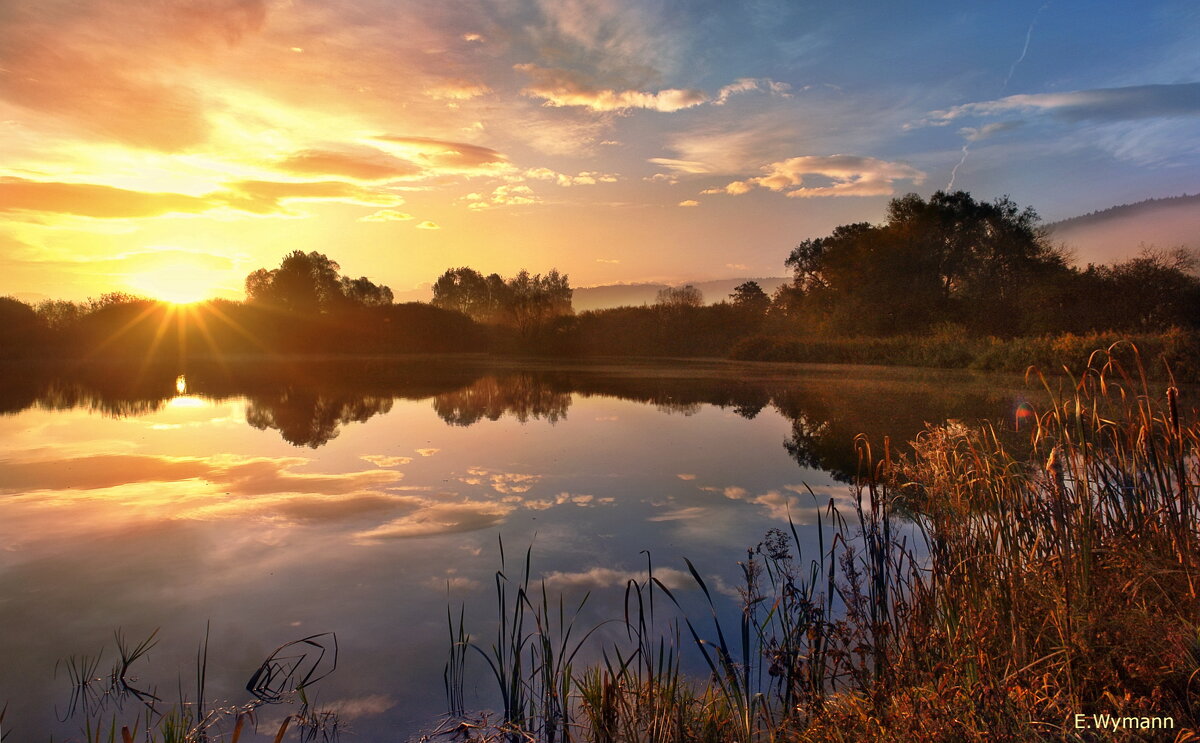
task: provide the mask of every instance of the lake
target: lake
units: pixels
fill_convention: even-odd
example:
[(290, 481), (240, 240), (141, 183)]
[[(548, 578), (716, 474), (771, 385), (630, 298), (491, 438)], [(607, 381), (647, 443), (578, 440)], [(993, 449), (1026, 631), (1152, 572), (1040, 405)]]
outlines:
[[(279, 645), (317, 634), (328, 666), (336, 633), (337, 669), (309, 689), (310, 700), (339, 711), (343, 727), (364, 740), (402, 740), (436, 723), (446, 704), (441, 681), (448, 648), (447, 607), (465, 605), (466, 626), (486, 647), (495, 633), (494, 581), (501, 538), (514, 573), (532, 545), (532, 575), (574, 606), (590, 591), (579, 626), (620, 616), (626, 581), (644, 576), (648, 552), (657, 576), (687, 603), (698, 593), (682, 559), (690, 558), (735, 618), (740, 558), (771, 529), (794, 521), (805, 550), (816, 550), (817, 515), (832, 500), (851, 513), (856, 433), (904, 443), (929, 424), (951, 419), (1009, 421), (1031, 392), (1020, 379), (924, 370), (685, 361), (569, 364), (432, 357), (391, 359), (265, 361), (143, 366), (9, 367), (0, 388), (0, 676), (0, 705), (9, 704), (2, 728), (16, 740), (79, 739), (84, 717), (73, 705), (68, 657), (101, 656), (95, 675), (106, 675), (118, 658), (115, 632), (133, 646), (157, 631), (157, 643), (133, 668), (137, 687), (169, 701), (195, 699), (197, 650), (208, 636), (206, 702), (211, 706), (246, 703), (246, 682)], [(494, 684), (479, 654), (468, 657), (467, 703), (472, 710), (497, 707)], [(145, 709), (135, 700), (91, 698), (105, 720)], [(264, 732), (295, 708), (275, 703), (258, 712)], [(602, 629), (582, 653), (593, 658), (613, 633)]]

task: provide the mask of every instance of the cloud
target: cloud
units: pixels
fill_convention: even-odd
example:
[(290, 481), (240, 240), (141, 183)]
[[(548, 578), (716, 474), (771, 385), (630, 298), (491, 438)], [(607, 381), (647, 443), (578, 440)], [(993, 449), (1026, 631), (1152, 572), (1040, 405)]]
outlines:
[(440, 225), (434, 222), (429, 220), (425, 220), (416, 225), (416, 229), (427, 230), (441, 230)]
[(37, 181), (11, 177), (0, 177), (0, 211), (25, 211), (48, 212), (103, 219), (156, 217), (171, 214), (198, 214), (217, 208), (221, 205), (211, 198), (174, 193), (143, 192), (96, 184)]
[(443, 577), (433, 577), (424, 582), (426, 586), (433, 589), (448, 590), (472, 591), (478, 589), (481, 585), (479, 581), (463, 576), (445, 576)]
[(1025, 122), (1019, 121), (1003, 121), (1001, 122), (996, 122), (979, 127), (965, 127), (960, 129), (958, 133), (970, 142), (977, 142), (988, 138), (995, 134), (1005, 131), (1011, 130), (1020, 126)]
[(408, 177), (421, 174), (423, 169), (414, 163), (398, 159), (376, 150), (356, 152), (325, 150), (306, 150), (292, 155), (274, 164), (275, 168), (287, 173), (302, 175), (342, 176), (359, 180), (386, 180)]
[(541, 200), (531, 188), (522, 184), (510, 184), (496, 187), (488, 197), (476, 192), (468, 194), (462, 199), (467, 203), (467, 208), (476, 211), (499, 206), (521, 206), (541, 203)]
[(596, 258), (595, 262), (607, 264), (619, 264), (622, 262), (618, 259), (614, 259)]
[(521, 503), (525, 508), (535, 510), (546, 510), (555, 506), (571, 504), (581, 507), (591, 507), (596, 503), (610, 504), (614, 502), (614, 498), (605, 498), (597, 499), (591, 494), (573, 494), (566, 492), (561, 492), (552, 499), (543, 499), (533, 500), (516, 497), (506, 498), (505, 501)]
[(507, 503), (467, 501), (458, 503), (437, 503), (428, 505), (411, 514), (393, 520), (374, 528), (358, 532), (355, 536), (364, 541), (388, 540), (471, 531), (498, 526), (515, 507)]
[(566, 187), (580, 185), (594, 185), (602, 182), (607, 183), (616, 182), (619, 177), (615, 174), (603, 173), (595, 171), (584, 171), (574, 176), (558, 172), (548, 168), (541, 168), (529, 169), (525, 171), (524, 176), (536, 180), (548, 180), (556, 182), (560, 186)]
[(425, 91), (426, 95), (436, 100), (442, 100), (455, 102), (468, 100), (485, 95), (492, 92), (491, 88), (481, 83), (473, 83), (463, 80), (453, 80), (440, 84)]
[(1022, 94), (991, 101), (964, 104), (944, 111), (933, 111), (927, 118), (909, 126), (924, 125), (942, 126), (965, 116), (985, 117), (1015, 112), (1046, 112), (1057, 118), (1070, 122), (1089, 120), (1098, 121), (1121, 121), (1138, 119), (1200, 115), (1200, 82), (1148, 85), (1075, 91), (1058, 93)]
[(699, 206), (699, 202), (690, 198), (689, 200), (685, 200), (678, 203), (678, 206), (683, 207), (695, 207)]
[(403, 203), (403, 198), (395, 194), (340, 181), (311, 181), (305, 182), (246, 180), (227, 184), (226, 189), (208, 196), (212, 200), (238, 210), (260, 215), (285, 214), (290, 213), (283, 204), (287, 201), (333, 201), (370, 206), (395, 206)]
[[(542, 579), (547, 587), (560, 591), (566, 589), (588, 590), (612, 587), (623, 587), (630, 581), (645, 583), (648, 579), (648, 573), (644, 571), (623, 571), (605, 567), (594, 567), (584, 571), (570, 572), (556, 571), (546, 574)], [(653, 571), (653, 575), (669, 589), (676, 590), (696, 586), (694, 580), (689, 573), (676, 569), (659, 567)]]
[(749, 192), (753, 187), (752, 182), (740, 181), (734, 181), (725, 186), (706, 189), (702, 191), (702, 195), (717, 194), (723, 194), (740, 195)]
[[(909, 180), (917, 184), (923, 181), (926, 174), (906, 164), (850, 155), (827, 156), (801, 156), (773, 163), (763, 167), (765, 175), (740, 181), (734, 181), (723, 187), (708, 189), (702, 193), (744, 194), (756, 187), (762, 187), (795, 198), (854, 196), (889, 196), (895, 192), (894, 181)], [(817, 176), (829, 185), (804, 185), (807, 176)]]
[(765, 91), (783, 97), (790, 97), (791, 86), (787, 83), (779, 82), (765, 78), (740, 78), (734, 82), (721, 88), (713, 101), (713, 105), (724, 105), (730, 97), (736, 94), (755, 91)]
[(379, 467), (394, 467), (408, 464), (413, 461), (411, 457), (401, 456), (377, 455), (363, 455), (359, 458)]
[(232, 210), (260, 216), (295, 214), (285, 207), (287, 201), (331, 201), (370, 206), (393, 206), (403, 203), (403, 198), (395, 194), (340, 181), (288, 182), (247, 180), (229, 183), (222, 189), (200, 196), (177, 193), (138, 191), (99, 184), (38, 181), (12, 177), (0, 177), (0, 212), (23, 211), (64, 214), (99, 219), (130, 219), (195, 214)]
[(264, 494), (254, 498), (233, 500), (223, 499), (217, 502), (183, 511), (184, 516), (201, 519), (255, 517), (301, 524), (325, 523), (391, 515), (420, 508), (424, 501), (418, 497), (377, 492), (354, 492), (354, 493), (326, 495), (305, 493), (277, 495)]
[(389, 470), (369, 470), (337, 474), (296, 473), (292, 469), (309, 461), (303, 458), (238, 457), (225, 455), (208, 458), (198, 457), (175, 457), (129, 454), (100, 454), (96, 455), (46, 459), (0, 460), (0, 467), (4, 474), (0, 494), (46, 490), (99, 490), (137, 483), (173, 483), (189, 480), (211, 483), (230, 496), (256, 496), (285, 493), (315, 494), (323, 496), (348, 494), (392, 485), (404, 478), (402, 473)]
[[(737, 486), (729, 486), (722, 488), (703, 486), (701, 490), (718, 493), (731, 500), (737, 500), (763, 506), (771, 518), (783, 521), (787, 521), (799, 510), (801, 501), (795, 495), (782, 493), (776, 490), (771, 490), (754, 496), (747, 489)], [(795, 491), (792, 487), (785, 485), (785, 489)]]
[(357, 221), (364, 222), (381, 222), (408, 221), (416, 218), (408, 213), (392, 209), (383, 209), (361, 218)]
[(414, 450), (421, 456), (424, 457), (430, 457), (436, 454), (442, 450), (438, 448), (422, 448)]
[(207, 114), (209, 101), (185, 76), (173, 74), (195, 60), (203, 60), (214, 46), (235, 47), (243, 37), (264, 27), (267, 13), (267, 0), (221, 0), (203, 3), (85, 3), (66, 6), (56, 3), (32, 3), (6, 10), (0, 29), (0, 65), (4, 78), (0, 98), (94, 136), (140, 148), (170, 152), (188, 150), (207, 141), (212, 130)]
[(465, 483), (478, 485), (486, 481), (497, 492), (503, 494), (519, 494), (527, 492), (541, 479), (540, 475), (516, 473), (497, 472), (478, 467), (471, 467), (467, 472), (470, 478), (462, 478)]
[(401, 154), (404, 158), (433, 169), (455, 171), (476, 171), (481, 170), (491, 172), (509, 165), (507, 158), (496, 150), (483, 146), (459, 142), (429, 138), (394, 135), (381, 135), (373, 138), (384, 146)]
[(707, 103), (709, 99), (706, 94), (699, 90), (666, 89), (656, 92), (649, 92), (634, 90), (619, 90), (597, 87), (585, 81), (581, 75), (568, 70), (542, 67), (528, 63), (515, 65), (514, 69), (524, 72), (530, 77), (532, 83), (521, 91), (523, 95), (544, 100), (544, 105), (555, 107), (579, 106), (600, 112), (624, 111), (637, 108), (666, 112), (673, 112)]
[(684, 520), (688, 520), (708, 516), (710, 513), (709, 509), (702, 507), (695, 506), (693, 507), (684, 507), (661, 513), (647, 518), (647, 521), (654, 522), (662, 522)]
[(326, 704), (320, 704), (320, 710), (326, 710), (335, 712), (339, 718), (346, 720), (382, 714), (396, 705), (396, 700), (382, 695), (369, 695), (367, 696), (335, 700)]
[[(677, 172), (692, 174), (700, 174), (712, 172), (711, 168), (707, 164), (697, 161), (666, 158), (650, 158), (648, 162), (665, 167)], [(651, 177), (650, 180), (665, 180), (672, 183), (677, 181), (670, 175), (661, 173)]]

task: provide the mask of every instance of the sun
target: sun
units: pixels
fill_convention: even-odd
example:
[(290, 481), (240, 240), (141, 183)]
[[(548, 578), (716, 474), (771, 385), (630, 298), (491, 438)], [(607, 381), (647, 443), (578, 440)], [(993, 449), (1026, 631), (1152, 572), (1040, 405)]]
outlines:
[(127, 282), (132, 290), (139, 294), (156, 300), (177, 304), (190, 304), (214, 298), (224, 293), (223, 287), (230, 280), (225, 272), (183, 261), (179, 261), (152, 267), (128, 276)]

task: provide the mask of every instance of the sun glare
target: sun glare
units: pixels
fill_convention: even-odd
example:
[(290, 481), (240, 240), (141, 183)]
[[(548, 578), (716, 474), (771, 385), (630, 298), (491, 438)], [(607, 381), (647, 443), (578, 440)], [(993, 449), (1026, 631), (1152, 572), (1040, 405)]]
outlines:
[(131, 275), (128, 279), (128, 284), (137, 293), (156, 300), (178, 304), (188, 304), (215, 298), (221, 291), (221, 284), (228, 279), (223, 273), (199, 266), (181, 264), (153, 268)]

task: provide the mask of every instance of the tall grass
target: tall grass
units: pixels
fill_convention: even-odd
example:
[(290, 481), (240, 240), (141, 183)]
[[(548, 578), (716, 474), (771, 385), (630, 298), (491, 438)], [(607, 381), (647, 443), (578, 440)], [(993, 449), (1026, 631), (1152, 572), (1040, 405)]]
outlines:
[(1137, 365), (1132, 344), (1119, 341), (1132, 341), (1140, 350), (1139, 358), (1149, 362), (1154, 376), (1159, 377), (1165, 365), (1171, 367), (1177, 380), (1200, 382), (1200, 334), (1193, 330), (1176, 329), (1135, 335), (1117, 332), (1028, 336), (1001, 338), (968, 335), (961, 326), (943, 325), (924, 335), (839, 337), (820, 335), (796, 336), (753, 335), (743, 339), (730, 348), (729, 359), (759, 361), (912, 366), (938, 368), (957, 368), (1021, 374), (1032, 364), (1052, 374), (1075, 368), (1095, 348), (1109, 348), (1126, 364)]
[[(539, 641), (543, 630), (513, 632), (525, 615), (512, 603), (502, 619), (509, 675), (493, 672), (507, 691), (505, 721), (528, 740), (646, 741), (1095, 740), (1098, 733), (1074, 727), (1075, 714), (1171, 718), (1180, 742), (1200, 720), (1200, 423), (1175, 386), (1153, 393), (1136, 354), (1114, 349), (1093, 356), (1085, 373), (1057, 388), (1040, 378), (1050, 400), (1015, 440), (1013, 432), (954, 424), (931, 427), (901, 452), (857, 441), (861, 467), (853, 515), (842, 515), (831, 500), (817, 526), (817, 553), (805, 557), (797, 530), (772, 529), (742, 565), (741, 609), (736, 626), (723, 626), (721, 601), (691, 562), (687, 564), (705, 605), (704, 618), (682, 611), (680, 598), (654, 578), (652, 569), (626, 589), (625, 640), (597, 650), (602, 660), (588, 668), (555, 665), (556, 705), (510, 707), (546, 685), (531, 673), (517, 673), (517, 656)], [(680, 655), (689, 645), (708, 668), (707, 678), (690, 678), (681, 671)], [(1106, 738), (1137, 740), (1140, 733), (1129, 729), (1105, 733)]]

